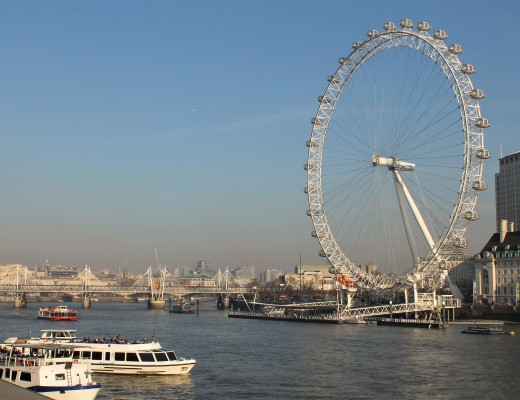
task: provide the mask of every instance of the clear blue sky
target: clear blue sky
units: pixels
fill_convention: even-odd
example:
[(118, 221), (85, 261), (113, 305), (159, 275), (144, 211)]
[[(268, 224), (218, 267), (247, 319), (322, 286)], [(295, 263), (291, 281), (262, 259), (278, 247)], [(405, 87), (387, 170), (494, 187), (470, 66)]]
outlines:
[(155, 264), (154, 247), (163, 265), (193, 267), (198, 260), (209, 260), (214, 267), (256, 265), (257, 271), (273, 267), (289, 271), (302, 259), (303, 264), (322, 263), (317, 241), (310, 236), (312, 225), (306, 214), (305, 170), (310, 123), (327, 83), (325, 78), (336, 70), (338, 57), (350, 54), (352, 41), (364, 40), (369, 29), (381, 30), (383, 22), (406, 18), (429, 21), (434, 29), (446, 29), (449, 43), (459, 43), (465, 48), (460, 60), (475, 65), (474, 86), (486, 91), (481, 114), (492, 121), (484, 141), (495, 157), (486, 163), (485, 178), (491, 188), (480, 197), (477, 209), (483, 218), (469, 227), (470, 251), (478, 251), (495, 230), (494, 181), (501, 145), (505, 154), (520, 150), (520, 132), (518, 124), (520, 46), (518, 40), (520, 5), (517, 1), (313, 1), (0, 1), (0, 138), (1, 152), (0, 263), (42, 264), (47, 257), (51, 263), (114, 269), (127, 263), (129, 270), (144, 272), (147, 266)]

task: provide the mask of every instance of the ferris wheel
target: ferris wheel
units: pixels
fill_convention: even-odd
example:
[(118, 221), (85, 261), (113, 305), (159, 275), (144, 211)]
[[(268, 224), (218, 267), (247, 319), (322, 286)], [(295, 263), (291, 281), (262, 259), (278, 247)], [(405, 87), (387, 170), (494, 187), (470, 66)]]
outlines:
[(312, 235), (318, 239), (321, 246), (320, 255), (328, 259), (332, 270), (362, 288), (391, 288), (406, 282), (417, 282), (434, 288), (441, 286), (453, 260), (465, 253), (467, 246), (465, 235), (467, 224), (480, 218), (475, 210), (477, 194), (488, 187), (482, 178), (483, 161), (491, 156), (484, 146), (484, 129), (490, 126), (489, 120), (481, 116), (479, 101), (485, 97), (483, 90), (474, 88), (470, 77), (475, 71), (474, 65), (461, 63), (458, 56), (464, 51), (459, 44), (446, 45), (447, 33), (442, 30), (431, 31), (430, 23), (420, 22), (415, 26), (409, 19), (403, 19), (399, 28), (392, 22), (384, 23), (384, 31), (369, 30), (367, 40), (353, 43), (353, 52), (339, 59), (339, 68), (329, 79), (325, 92), (319, 99), (319, 106), (312, 122), (312, 131), (308, 146), (307, 176), (308, 212), (314, 227)]

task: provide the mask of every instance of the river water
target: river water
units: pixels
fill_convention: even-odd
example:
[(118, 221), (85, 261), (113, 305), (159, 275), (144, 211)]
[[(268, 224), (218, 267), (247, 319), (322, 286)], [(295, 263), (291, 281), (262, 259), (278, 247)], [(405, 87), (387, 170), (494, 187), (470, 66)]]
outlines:
[(0, 307), (0, 340), (15, 336), (39, 336), (41, 329), (77, 329), (77, 336), (112, 337), (118, 335), (131, 339), (154, 338), (165, 348), (173, 348), (179, 357), (196, 358), (197, 364), (189, 376), (123, 376), (95, 374), (95, 380), (103, 384), (98, 399), (105, 400), (235, 399), (466, 399), (520, 399), (519, 371), (520, 343), (520, 325), (513, 326), (518, 335), (462, 335), (460, 331), (467, 325), (450, 325), (445, 331), (416, 328), (385, 327), (373, 325), (336, 325), (228, 318), (226, 311), (217, 310), (215, 303), (202, 303), (199, 315), (170, 314), (167, 310), (148, 310), (143, 303), (93, 303), (92, 308), (84, 311), (78, 304), (67, 304), (78, 308), (79, 320), (74, 322), (54, 322), (34, 319), (42, 303), (29, 303), (27, 309), (14, 309), (12, 304), (2, 303)]

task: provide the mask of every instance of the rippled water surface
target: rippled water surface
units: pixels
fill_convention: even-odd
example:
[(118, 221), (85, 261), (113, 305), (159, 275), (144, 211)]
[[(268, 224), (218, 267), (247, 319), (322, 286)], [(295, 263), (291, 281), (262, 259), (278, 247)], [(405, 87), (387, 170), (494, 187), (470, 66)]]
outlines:
[(79, 337), (112, 337), (118, 335), (132, 339), (155, 338), (164, 347), (174, 349), (179, 357), (196, 358), (197, 364), (189, 376), (135, 377), (96, 374), (95, 379), (103, 385), (98, 399), (154, 399), (158, 400), (175, 399), (460, 399), (520, 399), (520, 386), (518, 382), (518, 366), (520, 354), (520, 326), (514, 326), (517, 336), (460, 335), (466, 325), (451, 325), (447, 330), (431, 330), (415, 328), (384, 327), (372, 325), (336, 325), (282, 322), (228, 318), (226, 311), (217, 310), (214, 303), (202, 303), (199, 315), (170, 314), (167, 310), (148, 310), (145, 304), (94, 303), (90, 310), (82, 310), (78, 304), (67, 304), (78, 308), (79, 320), (75, 322), (54, 322), (34, 319), (41, 303), (29, 303), (27, 309), (14, 309), (12, 304), (0, 304), (0, 340), (15, 336), (39, 336), (41, 329), (62, 328), (77, 329)]

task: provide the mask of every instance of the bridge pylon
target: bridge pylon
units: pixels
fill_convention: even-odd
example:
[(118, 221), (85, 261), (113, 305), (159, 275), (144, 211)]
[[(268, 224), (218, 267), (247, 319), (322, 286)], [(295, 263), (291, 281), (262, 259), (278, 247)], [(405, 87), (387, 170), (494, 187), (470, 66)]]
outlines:
[(91, 297), (90, 280), (92, 272), (91, 272), (90, 268), (86, 264), (84, 272), (84, 279), (82, 297), (82, 308), (85, 309), (91, 308)]
[(26, 293), (23, 290), (23, 285), (27, 283), (27, 266), (21, 271), (18, 265), (16, 268), (16, 285), (14, 305), (15, 308), (25, 308), (27, 305)]
[(148, 309), (164, 309), (165, 305), (164, 294), (165, 283), (166, 277), (167, 272), (166, 267), (159, 267), (159, 277), (154, 277), (151, 266), (150, 265), (145, 275), (148, 279), (150, 291), (148, 302)]

